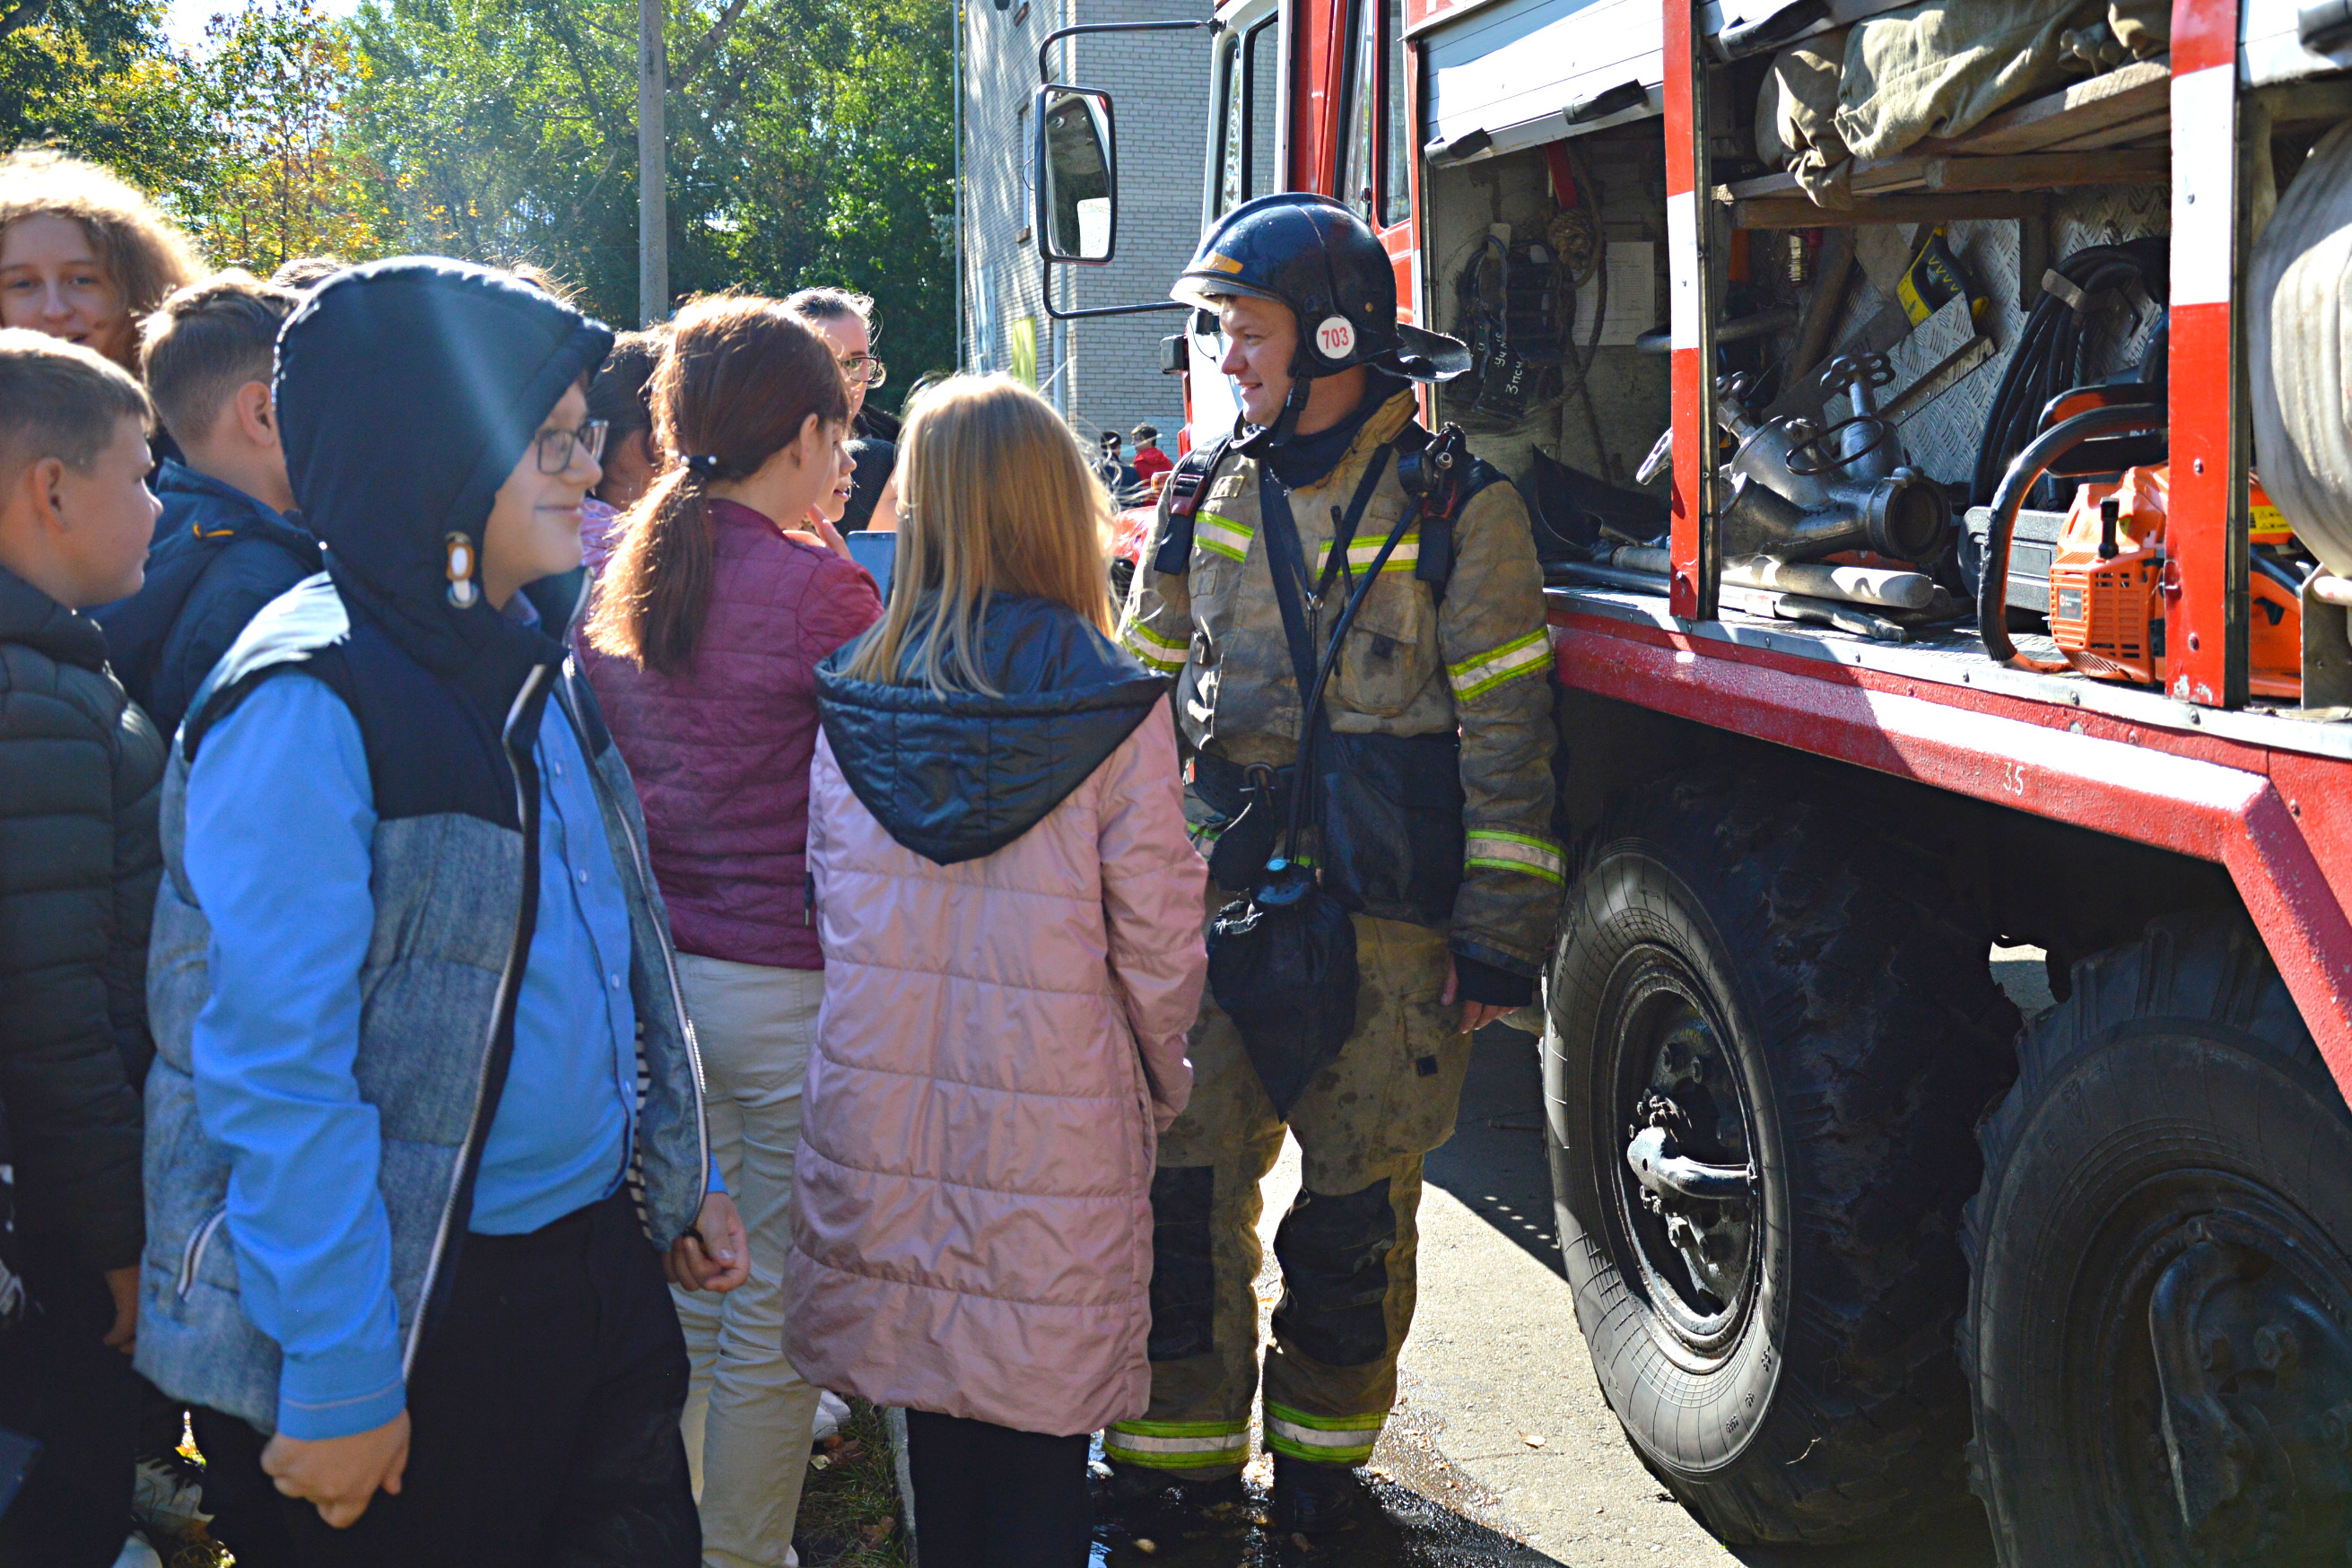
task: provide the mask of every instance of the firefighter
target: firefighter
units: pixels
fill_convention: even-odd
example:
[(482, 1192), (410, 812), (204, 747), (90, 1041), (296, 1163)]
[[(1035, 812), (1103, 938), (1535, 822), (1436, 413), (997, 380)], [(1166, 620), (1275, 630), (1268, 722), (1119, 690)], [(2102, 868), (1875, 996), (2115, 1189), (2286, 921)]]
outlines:
[[(1190, 1039), (1196, 1082), (1190, 1106), (1160, 1141), (1155, 1174), (1150, 1409), (1105, 1434), (1114, 1505), (1237, 1500), (1257, 1385), (1258, 1191), (1289, 1127), (1303, 1150), (1304, 1184), (1274, 1239), (1284, 1284), (1264, 1369), (1264, 1423), (1281, 1528), (1312, 1534), (1346, 1527), (1362, 1499), (1356, 1468), (1368, 1458), (1395, 1397), (1397, 1354), (1412, 1319), (1423, 1157), (1451, 1135), (1475, 1028), (1531, 1001), (1564, 886), (1565, 860), (1553, 826), (1553, 710), (1542, 580), (1522, 499), (1483, 463), (1454, 461), (1451, 484), (1431, 487), (1433, 438), (1417, 424), (1413, 380), (1442, 380), (1467, 365), (1461, 343), (1398, 322), (1392, 262), (1360, 218), (1328, 198), (1290, 192), (1244, 204), (1211, 230), (1171, 293), (1215, 320), (1221, 361), (1243, 411), (1235, 436), (1190, 454), (1165, 488), (1120, 624), (1121, 642), (1149, 667), (1176, 679), (1190, 817), (1213, 869), (1209, 912), (1247, 891), (1267, 852), (1263, 834), (1238, 854), (1253, 789), (1287, 788), (1300, 733), (1298, 654), (1273, 576), (1278, 563), (1302, 562), (1300, 612), (1321, 650), (1361, 575), (1402, 526), (1347, 633), (1323, 700), (1327, 742), (1419, 808), (1384, 861), (1410, 865), (1377, 913), (1353, 913), (1360, 973), (1354, 1031), (1278, 1110), (1238, 1029), (1211, 997)], [(1300, 550), (1271, 543), (1286, 518)]]

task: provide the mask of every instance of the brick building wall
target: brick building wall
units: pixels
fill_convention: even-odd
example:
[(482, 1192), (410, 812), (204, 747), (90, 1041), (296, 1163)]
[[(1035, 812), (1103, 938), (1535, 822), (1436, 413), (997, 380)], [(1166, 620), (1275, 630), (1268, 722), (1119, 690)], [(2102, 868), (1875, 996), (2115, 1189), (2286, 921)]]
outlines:
[[(1030, 237), (1031, 95), (1037, 83), (1036, 46), (1048, 32), (1073, 24), (1207, 17), (1211, 0), (1015, 0), (1005, 10), (979, 0), (965, 5), (962, 172), (964, 352), (967, 369), (1019, 371), (1034, 363), (1034, 383), (1076, 428), (1091, 436), (1148, 421), (1160, 426), (1171, 452), (1182, 415), (1181, 382), (1159, 373), (1160, 340), (1180, 329), (1183, 317), (1175, 311), (1079, 322), (1053, 322), (1044, 311), (1037, 248)], [(1210, 113), (1211, 42), (1202, 33), (1117, 34), (1066, 40), (1055, 49), (1055, 79), (1108, 91), (1113, 100), (1118, 146), (1118, 255), (1109, 266), (1054, 268), (1055, 302), (1063, 310), (1161, 300), (1198, 240)]]

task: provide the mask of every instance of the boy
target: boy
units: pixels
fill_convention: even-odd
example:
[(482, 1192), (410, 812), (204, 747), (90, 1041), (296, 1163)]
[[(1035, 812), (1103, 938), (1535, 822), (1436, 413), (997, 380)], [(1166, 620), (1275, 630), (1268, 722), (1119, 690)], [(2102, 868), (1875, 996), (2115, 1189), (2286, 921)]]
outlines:
[(1137, 425), (1130, 433), (1136, 450), (1132, 467), (1140, 480), (1147, 480), (1173, 469), (1174, 462), (1158, 445), (1160, 434), (1156, 426), (1147, 423)]
[(175, 730), (197, 685), (263, 605), (320, 568), (319, 542), (297, 521), (270, 388), (277, 334), (300, 297), (232, 269), (172, 295), (145, 321), (140, 361), (149, 391), (182, 456), (161, 464), (154, 485), (165, 509), (140, 594), (99, 612), (117, 676), (164, 734)]
[[(740, 1221), (712, 1179), (695, 1053), (633, 786), (564, 649), (584, 586), (578, 531), (604, 430), (587, 417), (583, 382), (610, 348), (610, 331), (505, 272), (414, 257), (345, 270), (310, 294), (282, 331), (275, 387), (293, 493), (327, 550), (327, 567), (266, 607), (197, 690), (171, 751), (164, 828), (169, 872), (152, 940), (158, 1056), (148, 1099), (152, 1174), (140, 1369), (193, 1405), (220, 1538), (244, 1560), (307, 1563), (604, 1563), (695, 1568), (700, 1540), (678, 1426), (688, 1366), (664, 1276), (724, 1290), (746, 1277)], [(623, 1180), (634, 1160), (643, 1169), (645, 1221)]]
[(0, 330), (0, 1161), (14, 1164), (16, 1261), (35, 1310), (0, 1331), (0, 1426), (33, 1436), (45, 1451), (0, 1526), (0, 1561), (108, 1568), (129, 1531), (137, 1397), (130, 1370), (142, 1227), (140, 1086), (153, 1050), (145, 1027), (143, 962), (157, 873), (156, 815), (163, 742), (106, 669), (104, 635), (79, 609), (136, 590), (158, 506), (145, 486), (151, 406), (131, 375), (90, 350), (24, 330)]

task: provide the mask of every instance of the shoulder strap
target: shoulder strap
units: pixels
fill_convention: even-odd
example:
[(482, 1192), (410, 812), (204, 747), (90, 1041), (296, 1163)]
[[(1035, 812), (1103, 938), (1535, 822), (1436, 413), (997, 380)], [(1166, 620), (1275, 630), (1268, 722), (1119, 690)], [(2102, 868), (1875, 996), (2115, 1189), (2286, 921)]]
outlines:
[(1152, 563), (1152, 569), (1162, 575), (1181, 575), (1186, 572), (1192, 543), (1194, 518), (1206, 497), (1208, 487), (1234, 439), (1230, 433), (1203, 447), (1195, 447), (1177, 464), (1167, 481), (1170, 496), (1170, 524)]
[[(1319, 661), (1315, 657), (1301, 603), (1306, 566), (1286, 493), (1269, 472), (1262, 471), (1260, 527), (1268, 545), (1269, 563), (1297, 679), (1301, 713), (1299, 750), (1294, 774), (1286, 853), (1295, 853), (1302, 829), (1311, 821), (1312, 752), (1322, 723), (1322, 699), (1344, 640), (1370, 589), (1403, 538), (1421, 521), (1422, 506), (1418, 500), (1406, 509), (1364, 575), (1355, 584)], [(1360, 487), (1359, 501), (1369, 497), (1370, 486)], [(1345, 549), (1335, 540), (1334, 552)]]
[(1374, 451), (1344, 514), (1334, 507), (1334, 531), (1314, 595), (1318, 605), (1336, 577), (1347, 572), (1347, 555), (1360, 519), (1388, 467), (1392, 448), (1385, 444)]
[(1268, 563), (1302, 705), (1314, 681), (1317, 661), (1302, 601), (1307, 570), (1286, 490), (1267, 468), (1260, 468), (1260, 531), (1266, 543)]

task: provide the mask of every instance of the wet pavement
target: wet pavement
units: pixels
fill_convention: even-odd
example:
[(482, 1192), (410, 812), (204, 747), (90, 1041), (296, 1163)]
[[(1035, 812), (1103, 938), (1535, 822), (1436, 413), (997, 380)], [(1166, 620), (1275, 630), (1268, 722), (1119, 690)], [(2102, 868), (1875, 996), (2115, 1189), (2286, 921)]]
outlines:
[[(1540, 1078), (1533, 1040), (1496, 1027), (1480, 1037), (1453, 1141), (1429, 1158), (1423, 1210), (1420, 1308), (1401, 1363), (1401, 1399), (1368, 1469), (1375, 1509), (1361, 1527), (1314, 1548), (1269, 1530), (1270, 1460), (1262, 1453), (1244, 1478), (1250, 1500), (1199, 1519), (1099, 1529), (1094, 1562), (1108, 1568), (1993, 1568), (1995, 1554), (1975, 1508), (1918, 1535), (1850, 1548), (1726, 1548), (1681, 1509), (1642, 1466), (1597, 1389), (1559, 1261), (1540, 1130)], [(1276, 1295), (1270, 1238), (1299, 1181), (1294, 1144), (1265, 1185), (1268, 1268), (1259, 1280), (1262, 1324)], [(1996, 951), (1995, 975), (2029, 1013), (2049, 1003), (2037, 952)]]

